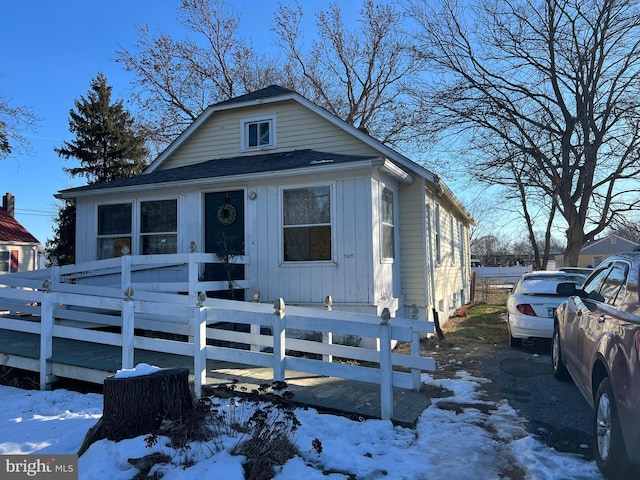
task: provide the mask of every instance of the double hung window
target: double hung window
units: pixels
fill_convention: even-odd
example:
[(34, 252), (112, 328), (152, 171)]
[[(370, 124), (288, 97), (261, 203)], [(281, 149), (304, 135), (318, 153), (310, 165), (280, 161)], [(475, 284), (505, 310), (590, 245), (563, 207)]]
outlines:
[(123, 247), (127, 247), (128, 251), (131, 252), (132, 226), (132, 203), (123, 203), (121, 204), (98, 205), (98, 222), (97, 231), (98, 237), (97, 241), (98, 253), (97, 255), (98, 259), (104, 259), (123, 256)]
[(315, 186), (303, 188), (287, 189), (283, 190), (283, 233), (284, 261), (289, 262), (312, 261), (332, 261), (331, 190), (331, 186)]
[(393, 192), (386, 188), (382, 191), (381, 206), (381, 210), (382, 254), (383, 260), (393, 260), (395, 257), (394, 238), (395, 234), (394, 229), (394, 199)]
[(0, 272), (9, 272), (10, 268), (10, 251), (0, 251)]
[[(129, 252), (146, 255), (151, 254), (166, 254), (177, 253), (177, 199), (172, 199), (103, 205), (98, 205), (97, 248), (97, 259), (104, 259), (122, 256), (125, 246)], [(140, 210), (138, 214), (134, 215), (134, 211)]]
[(140, 246), (142, 255), (153, 254), (166, 254), (177, 253), (177, 199), (168, 199), (170, 200), (148, 201), (141, 202), (140, 207), (140, 216), (141, 220), (140, 235)]

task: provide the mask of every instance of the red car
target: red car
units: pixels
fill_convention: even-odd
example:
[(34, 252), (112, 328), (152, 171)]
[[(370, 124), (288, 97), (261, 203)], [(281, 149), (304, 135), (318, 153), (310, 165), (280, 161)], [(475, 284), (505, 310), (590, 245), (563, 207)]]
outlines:
[(568, 299), (557, 308), (554, 320), (554, 331), (552, 343), (552, 362), (554, 377), (563, 380), (571, 378), (594, 410), (592, 426), (595, 438), (594, 452), (598, 467), (606, 477), (623, 479), (640, 478), (640, 301), (639, 296), (640, 252), (633, 252), (608, 258), (596, 268), (581, 287), (573, 283), (558, 284), (558, 293), (569, 295)]

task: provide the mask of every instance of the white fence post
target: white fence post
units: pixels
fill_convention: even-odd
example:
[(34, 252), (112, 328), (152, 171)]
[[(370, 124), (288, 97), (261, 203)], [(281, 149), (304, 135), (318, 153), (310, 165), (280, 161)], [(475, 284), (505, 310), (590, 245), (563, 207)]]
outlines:
[[(410, 351), (411, 356), (417, 357), (421, 357), (420, 333), (412, 330), (411, 334)], [(415, 391), (419, 391), (421, 388), (421, 369), (411, 369), (412, 377), (412, 389)]]
[(134, 309), (135, 303), (133, 300), (133, 289), (129, 286), (124, 293), (125, 297), (122, 306), (122, 326), (121, 330), (122, 342), (122, 369), (132, 369), (134, 365), (134, 351), (135, 347), (134, 330)]
[(273, 348), (274, 364), (273, 368), (274, 372), (274, 381), (285, 381), (285, 339), (286, 333), (284, 316), (285, 304), (283, 298), (276, 299), (274, 306), (275, 310), (273, 324)]
[(40, 389), (45, 390), (50, 387), (51, 375), (51, 361), (53, 346), (53, 294), (50, 290), (52, 283), (49, 279), (43, 283), (43, 293), (41, 303), (40, 360)]
[[(412, 329), (411, 330), (410, 355), (419, 357), (421, 356), (420, 343), (420, 333)], [(412, 377), (412, 389), (415, 391), (419, 391), (421, 387), (421, 369), (411, 369)], [(416, 304), (413, 304), (410, 308), (409, 318), (416, 321), (419, 321), (419, 310)]]
[[(322, 343), (330, 345), (333, 343), (333, 332), (329, 331), (322, 331)], [(328, 295), (325, 298), (324, 303), (325, 307), (328, 311), (332, 311), (332, 297)], [(333, 355), (323, 355), (323, 361), (331, 363), (333, 362)]]
[(379, 344), (380, 342), (380, 377), (381, 399), (381, 419), (386, 420), (391, 420), (393, 413), (393, 391), (392, 368), (391, 339), (390, 313), (388, 308), (384, 308), (381, 316)]
[(124, 292), (131, 284), (131, 257), (129, 249), (125, 245), (122, 249), (123, 254), (121, 258), (121, 288)]
[[(250, 333), (253, 335), (259, 335), (261, 332), (261, 325), (257, 324), (250, 324)], [(259, 290), (255, 290), (252, 296), (251, 303), (260, 303), (260, 294)], [(260, 351), (260, 345), (252, 343), (250, 346), (250, 351)]]
[(206, 294), (201, 292), (198, 298), (198, 302), (194, 311), (192, 328), (193, 332), (194, 352), (194, 391), (196, 398), (200, 398), (202, 394), (202, 388), (206, 381), (206, 363), (207, 359), (206, 354), (207, 339), (206, 334), (206, 311), (205, 306)]
[(195, 255), (197, 252), (197, 246), (195, 241), (190, 242), (190, 251), (188, 267), (188, 295), (195, 298), (197, 293), (197, 285), (199, 281), (199, 265), (195, 261)]

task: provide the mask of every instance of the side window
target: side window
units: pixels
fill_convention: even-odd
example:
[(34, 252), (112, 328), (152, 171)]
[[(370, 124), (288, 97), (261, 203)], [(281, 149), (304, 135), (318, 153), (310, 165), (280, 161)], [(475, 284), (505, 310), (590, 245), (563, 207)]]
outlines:
[(331, 186), (316, 186), (305, 188), (287, 189), (283, 190), (283, 241), (284, 251), (283, 256), (285, 262), (310, 261), (328, 261), (332, 259)]
[(610, 272), (604, 281), (600, 290), (600, 294), (603, 296), (605, 303), (612, 305), (617, 305), (624, 298), (626, 282), (628, 273), (628, 265), (620, 262), (616, 262), (611, 269)]
[(9, 272), (10, 268), (10, 252), (8, 251), (0, 251), (0, 272)]
[(435, 227), (434, 232), (435, 230), (435, 249), (436, 261), (439, 265), (442, 259), (441, 250), (441, 239), (440, 210), (440, 206), (436, 204), (435, 209), (435, 216), (434, 221)]
[(382, 192), (381, 211), (382, 253), (382, 258), (386, 260), (392, 260), (395, 258), (394, 235), (394, 201), (393, 192), (386, 188)]
[(140, 236), (140, 246), (142, 255), (155, 254), (172, 254), (177, 253), (177, 199), (168, 199), (170, 200), (146, 201), (140, 203), (140, 217), (141, 221)]
[(606, 279), (612, 265), (607, 264), (593, 273), (586, 283), (582, 287), (588, 298), (594, 300), (602, 302), (604, 299), (601, 294), (600, 291), (604, 282)]
[(97, 245), (98, 249), (97, 256), (98, 259), (104, 259), (122, 256), (122, 251), (125, 246), (131, 251), (132, 217), (132, 203), (120, 204), (98, 205)]
[(241, 150), (257, 150), (276, 146), (275, 115), (270, 115), (243, 119), (241, 122)]

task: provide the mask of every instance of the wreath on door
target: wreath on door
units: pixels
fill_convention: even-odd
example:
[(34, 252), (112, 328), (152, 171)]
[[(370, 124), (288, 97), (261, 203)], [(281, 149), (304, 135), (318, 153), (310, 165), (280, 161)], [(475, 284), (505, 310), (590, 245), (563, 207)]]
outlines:
[(237, 210), (231, 203), (225, 203), (219, 207), (217, 214), (218, 221), (223, 225), (227, 226), (233, 224), (237, 217)]

